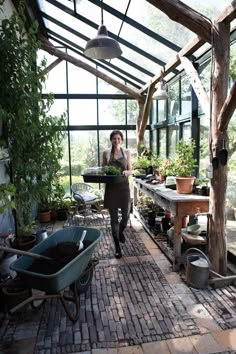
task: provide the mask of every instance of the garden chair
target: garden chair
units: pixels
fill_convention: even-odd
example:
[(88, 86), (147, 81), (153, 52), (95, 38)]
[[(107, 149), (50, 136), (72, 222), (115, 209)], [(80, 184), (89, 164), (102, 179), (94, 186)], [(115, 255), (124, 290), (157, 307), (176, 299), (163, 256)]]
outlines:
[(99, 213), (102, 219), (102, 223), (106, 225), (106, 218), (102, 207), (103, 201), (101, 198), (96, 195), (96, 192), (93, 187), (88, 184), (84, 183), (74, 183), (71, 187), (72, 195), (74, 199), (77, 203), (77, 210), (79, 214), (83, 216), (83, 221), (84, 225), (95, 225), (99, 220)]

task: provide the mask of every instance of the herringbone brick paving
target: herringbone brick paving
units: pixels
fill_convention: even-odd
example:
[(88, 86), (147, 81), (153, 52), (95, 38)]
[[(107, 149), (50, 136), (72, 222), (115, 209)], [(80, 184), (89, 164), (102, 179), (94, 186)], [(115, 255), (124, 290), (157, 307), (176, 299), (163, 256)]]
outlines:
[[(80, 294), (80, 317), (76, 323), (72, 323), (67, 317), (61, 304), (58, 300), (48, 300), (41, 309), (34, 310), (29, 307), (25, 311), (10, 317), (6, 316), (3, 320), (0, 329), (0, 336), (1, 342), (0, 353), (17, 353), (7, 351), (13, 342), (22, 342), (34, 338), (33, 353), (37, 354), (56, 353), (68, 353), (89, 352), (94, 349), (101, 349), (101, 353), (105, 352), (106, 348), (129, 348), (130, 346), (149, 345), (153, 342), (162, 343), (191, 336), (198, 336), (208, 331), (206, 327), (216, 330), (236, 328), (236, 292), (234, 287), (214, 290), (210, 288), (202, 290), (190, 288), (178, 277), (176, 282), (171, 277), (176, 278), (176, 274), (171, 272), (171, 266), (163, 255), (153, 250), (149, 251), (142, 240), (144, 232), (136, 232), (133, 227), (129, 227), (126, 232), (127, 242), (122, 246), (124, 257), (120, 260), (113, 259), (113, 247), (109, 230), (103, 228), (104, 237), (97, 247), (94, 253), (101, 260), (95, 269), (94, 276), (90, 287), (86, 294)], [(232, 351), (219, 351), (214, 352), (228, 353)]]

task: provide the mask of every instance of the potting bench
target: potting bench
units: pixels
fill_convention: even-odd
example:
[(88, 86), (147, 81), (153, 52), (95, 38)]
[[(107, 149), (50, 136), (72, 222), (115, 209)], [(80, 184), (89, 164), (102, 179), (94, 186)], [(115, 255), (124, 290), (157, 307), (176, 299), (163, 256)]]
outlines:
[(146, 181), (139, 178), (133, 178), (134, 182), (134, 206), (137, 205), (137, 190), (152, 198), (154, 203), (158, 205), (164, 209), (169, 210), (174, 216), (174, 229), (173, 246), (173, 250), (171, 258), (173, 265), (173, 270), (178, 271), (180, 267), (181, 261), (181, 237), (182, 219), (190, 215), (200, 214), (204, 213), (208, 213), (209, 209), (209, 197), (191, 194), (180, 194), (173, 190), (164, 186), (164, 184), (156, 184), (147, 183)]

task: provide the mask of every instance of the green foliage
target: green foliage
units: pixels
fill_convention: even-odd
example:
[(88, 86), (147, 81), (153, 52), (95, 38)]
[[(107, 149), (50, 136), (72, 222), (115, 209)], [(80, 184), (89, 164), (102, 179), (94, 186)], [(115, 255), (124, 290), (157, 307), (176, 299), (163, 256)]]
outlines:
[(174, 159), (172, 159), (160, 158), (159, 169), (159, 173), (164, 177), (171, 176), (175, 176), (176, 173), (175, 168), (175, 163)]
[(15, 203), (12, 199), (15, 193), (15, 187), (13, 184), (9, 183), (3, 183), (5, 184), (0, 184), (0, 214), (4, 212), (6, 209), (11, 208), (15, 208)]
[(229, 73), (232, 80), (235, 80), (236, 78), (236, 49), (235, 47), (231, 47), (230, 56), (230, 60)]
[(36, 202), (47, 199), (47, 195), (51, 192), (54, 176), (60, 168), (59, 162), (63, 153), (61, 145), (65, 123), (64, 117), (54, 117), (47, 114), (53, 102), (52, 96), (42, 97), (43, 86), (45, 81), (44, 71), (46, 64), (45, 60), (37, 67), (37, 51), (40, 44), (37, 39), (37, 33), (38, 27), (37, 23), (33, 23), (26, 34), (25, 28), (24, 1), (20, 1), (18, 14), (14, 13), (10, 18), (2, 21), (2, 26), (0, 30), (0, 45), (3, 55), (0, 56), (0, 119), (3, 123), (4, 139), (8, 144), (10, 159), (9, 173), (12, 181), (16, 188), (15, 196), (17, 223), (27, 225), (31, 222), (31, 211)]
[(191, 139), (188, 141), (181, 140), (177, 143), (176, 148), (176, 156), (174, 160), (175, 164), (175, 175), (177, 176), (184, 177), (191, 176), (196, 165), (196, 160), (193, 158), (195, 146), (195, 143), (193, 139)]
[(163, 158), (159, 158), (160, 162), (159, 167), (159, 171), (161, 175), (165, 177), (168, 176), (175, 176), (186, 177), (191, 176), (196, 165), (196, 161), (193, 157), (195, 147), (195, 143), (193, 139), (191, 139), (188, 141), (180, 140), (176, 146), (176, 156), (172, 158), (167, 159)]
[(152, 167), (151, 159), (147, 156), (138, 156), (137, 158), (133, 159), (132, 163), (133, 169), (148, 169), (151, 165)]
[(104, 171), (106, 175), (121, 175), (121, 169), (114, 166), (105, 166)]
[(17, 233), (18, 238), (21, 238), (28, 237), (35, 233), (36, 226), (36, 222), (34, 221), (33, 221), (28, 224), (22, 224), (18, 226)]
[(232, 208), (236, 208), (236, 187), (235, 189), (236, 181), (236, 176), (230, 176), (228, 179), (227, 191), (226, 196), (226, 203), (227, 207)]

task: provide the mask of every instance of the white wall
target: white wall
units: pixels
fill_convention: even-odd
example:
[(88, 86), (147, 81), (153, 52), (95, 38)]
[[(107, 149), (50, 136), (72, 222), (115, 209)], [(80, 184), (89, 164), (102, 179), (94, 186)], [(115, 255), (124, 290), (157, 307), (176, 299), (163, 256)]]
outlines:
[(4, 10), (0, 12), (0, 20), (5, 18), (10, 17), (14, 9), (14, 6), (11, 0), (5, 0), (5, 1), (2, 8)]

